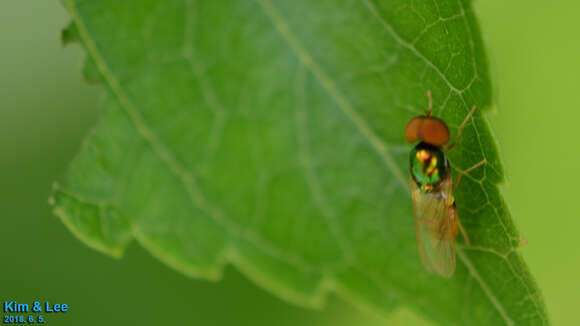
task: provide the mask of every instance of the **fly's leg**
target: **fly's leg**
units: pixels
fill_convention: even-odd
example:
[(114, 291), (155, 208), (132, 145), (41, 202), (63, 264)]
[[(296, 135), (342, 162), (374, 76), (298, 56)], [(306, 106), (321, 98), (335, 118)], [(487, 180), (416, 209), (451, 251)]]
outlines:
[(477, 108), (478, 107), (474, 105), (463, 121), (458, 128), (456, 137), (455, 138), (454, 142), (447, 146), (445, 149), (446, 152), (449, 151), (456, 145), (462, 134), (463, 130), (467, 123), (469, 119), (470, 119)]
[(457, 225), (464, 239), (464, 242), (467, 247), (469, 247), (471, 246), (469, 238), (464, 228), (463, 227), (459, 218), (457, 218)]
[[(458, 176), (453, 186), (453, 187), (454, 192), (457, 188), (462, 178), (462, 176), (479, 167), (487, 163), (487, 161), (485, 157), (484, 159), (465, 170), (459, 172)], [(465, 231), (458, 216), (456, 214), (456, 222), (459, 229), (464, 239), (465, 244), (470, 247), (470, 241), (466, 231)]]
[(461, 171), (459, 171), (457, 178), (455, 181), (453, 188), (454, 192), (456, 190), (463, 176), (464, 175), (477, 168), (487, 163), (487, 159), (485, 157), (484, 159), (465, 170)]
[(465, 230), (462, 225), (458, 215), (456, 205), (453, 198), (453, 203), (449, 206), (448, 210), (449, 214), (449, 221), (452, 228), (452, 232), (454, 237), (456, 237), (458, 229), (461, 233), (464, 240), (464, 242), (466, 246), (470, 246), (470, 241), (466, 231)]

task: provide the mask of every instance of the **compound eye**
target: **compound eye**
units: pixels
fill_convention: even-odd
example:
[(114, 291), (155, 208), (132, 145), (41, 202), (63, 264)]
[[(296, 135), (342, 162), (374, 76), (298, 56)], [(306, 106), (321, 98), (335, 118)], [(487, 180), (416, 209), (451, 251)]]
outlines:
[(450, 137), (449, 129), (445, 123), (440, 119), (433, 117), (425, 117), (422, 122), (419, 129), (419, 137), (425, 142), (435, 146), (441, 146), (445, 144), (449, 141)]
[(420, 134), (423, 123), (423, 121), (427, 118), (423, 116), (417, 116), (419, 117), (415, 117), (409, 121), (405, 128), (405, 136), (406, 140), (410, 143), (413, 143), (417, 141), (421, 138)]

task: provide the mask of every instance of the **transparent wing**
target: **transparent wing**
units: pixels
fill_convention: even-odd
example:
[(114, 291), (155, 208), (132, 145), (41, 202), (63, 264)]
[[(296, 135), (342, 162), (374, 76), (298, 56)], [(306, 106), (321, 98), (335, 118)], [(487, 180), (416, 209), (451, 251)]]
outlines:
[(438, 188), (434, 191), (430, 193), (423, 193), (418, 187), (412, 179), (411, 182), (411, 194), (413, 203), (417, 245), (421, 259), (427, 271), (446, 277), (451, 277), (455, 271), (456, 259), (455, 239), (457, 234), (457, 227), (456, 223), (457, 219), (454, 205), (450, 205), (446, 203), (445, 199), (451, 195), (452, 187), (451, 177), (442, 181)]

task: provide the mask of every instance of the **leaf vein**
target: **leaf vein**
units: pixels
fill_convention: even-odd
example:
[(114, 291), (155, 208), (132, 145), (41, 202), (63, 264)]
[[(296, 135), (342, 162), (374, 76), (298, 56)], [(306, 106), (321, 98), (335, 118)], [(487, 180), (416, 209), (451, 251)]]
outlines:
[(311, 152), (309, 145), (309, 137), (306, 125), (307, 120), (305, 95), (306, 73), (305, 67), (301, 65), (297, 73), (295, 89), (297, 101), (295, 109), (295, 115), (296, 131), (298, 142), (299, 159), (308, 185), (314, 199), (314, 201), (329, 227), (331, 232), (337, 241), (343, 252), (346, 265), (350, 264), (354, 258), (351, 248), (336, 219), (336, 214), (330, 206), (319, 181), (314, 166), (312, 165)]

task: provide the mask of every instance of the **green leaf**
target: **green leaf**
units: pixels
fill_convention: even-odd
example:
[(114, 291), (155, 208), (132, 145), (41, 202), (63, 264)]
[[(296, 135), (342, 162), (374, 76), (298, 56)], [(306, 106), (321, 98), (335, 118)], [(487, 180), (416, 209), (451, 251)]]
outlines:
[[(330, 290), (364, 308), (387, 314), (399, 305), (408, 306), (442, 325), (548, 325), (544, 301), (518, 250), (520, 239), (498, 187), (504, 176), (497, 147), (483, 113), (491, 107), (491, 83), (479, 28), (468, 0), (395, 1), (381, 0), (254, 0), (126, 1), (110, 0), (65, 0), (78, 34), (106, 88), (105, 115), (92, 132), (62, 183), (54, 187), (55, 212), (77, 236), (94, 248), (119, 257), (133, 237), (163, 262), (188, 275), (218, 280), (226, 263), (231, 263), (259, 285), (295, 304), (320, 307)], [(406, 122), (427, 107), (427, 89), (433, 92), (435, 114), (448, 122), (453, 135), (473, 104), (479, 107), (449, 157), (456, 174), (486, 157), (487, 164), (464, 177), (456, 193), (459, 214), (471, 240), (471, 248), (459, 244), (457, 273), (449, 280), (425, 273), (417, 253), (408, 183), (408, 154), (411, 147), (404, 142), (403, 131)]]

